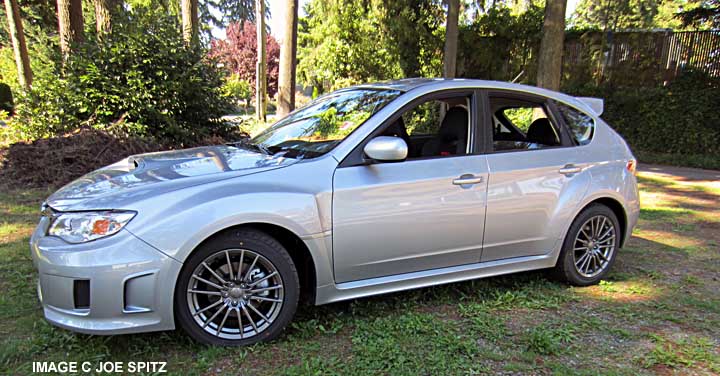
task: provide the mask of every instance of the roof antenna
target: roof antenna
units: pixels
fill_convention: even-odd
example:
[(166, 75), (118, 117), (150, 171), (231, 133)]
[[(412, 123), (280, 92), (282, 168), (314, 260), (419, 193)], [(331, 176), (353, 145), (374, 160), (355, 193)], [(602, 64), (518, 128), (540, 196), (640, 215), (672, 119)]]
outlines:
[(515, 83), (523, 76), (524, 72), (524, 70), (522, 70), (511, 82), (511, 83)]

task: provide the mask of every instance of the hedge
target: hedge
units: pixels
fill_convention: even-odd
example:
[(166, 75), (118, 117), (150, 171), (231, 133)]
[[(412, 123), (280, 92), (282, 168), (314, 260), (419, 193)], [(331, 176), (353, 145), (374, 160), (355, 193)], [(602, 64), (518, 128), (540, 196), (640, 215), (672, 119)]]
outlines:
[(646, 156), (649, 162), (673, 162), (674, 156), (679, 159), (676, 164), (710, 168), (720, 168), (720, 84), (715, 80), (701, 75), (688, 74), (666, 87), (654, 88), (584, 87), (564, 89), (573, 95), (598, 97), (605, 99), (605, 109), (602, 118), (623, 136), (638, 155)]

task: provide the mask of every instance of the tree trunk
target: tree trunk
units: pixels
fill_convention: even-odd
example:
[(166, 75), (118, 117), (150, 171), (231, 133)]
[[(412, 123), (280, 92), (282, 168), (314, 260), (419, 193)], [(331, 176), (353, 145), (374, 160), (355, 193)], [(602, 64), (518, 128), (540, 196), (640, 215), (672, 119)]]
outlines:
[(110, 32), (112, 28), (112, 18), (113, 14), (117, 11), (116, 7), (118, 7), (117, 0), (93, 0), (94, 4), (95, 13), (96, 21), (96, 30), (99, 35)]
[(266, 43), (265, 16), (265, 0), (256, 0), (256, 16), (257, 38), (257, 53), (256, 76), (256, 113), (257, 119), (264, 122), (266, 119)]
[(564, 46), (566, 0), (546, 0), (545, 15), (544, 14), (543, 32), (539, 55), (537, 81), (537, 86), (553, 90), (560, 90), (562, 66), (562, 58)]
[(459, 0), (447, 0), (448, 5), (445, 40), (443, 63), (443, 76), (446, 78), (454, 78), (456, 73), (457, 50), (458, 36)]
[(278, 116), (284, 116), (294, 110), (295, 106), (296, 66), (297, 38), (298, 12), (298, 0), (285, 0), (284, 15), (284, 23), (282, 33), (282, 42), (280, 54), (278, 92)]
[(193, 46), (197, 46), (199, 42), (199, 38), (198, 33), (199, 29), (198, 20), (198, 0), (181, 0), (182, 23), (183, 27), (183, 37), (187, 45)]
[(82, 0), (57, 0), (58, 12), (58, 17), (60, 40), (60, 49), (65, 59), (71, 53), (73, 45), (79, 44), (84, 42), (84, 27), (82, 9)]
[(16, 65), (18, 72), (18, 81), (21, 87), (27, 91), (30, 87), (32, 83), (32, 75), (22, 22), (20, 15), (19, 7), (16, 0), (5, 0), (6, 12), (9, 27), (10, 35), (12, 41)]

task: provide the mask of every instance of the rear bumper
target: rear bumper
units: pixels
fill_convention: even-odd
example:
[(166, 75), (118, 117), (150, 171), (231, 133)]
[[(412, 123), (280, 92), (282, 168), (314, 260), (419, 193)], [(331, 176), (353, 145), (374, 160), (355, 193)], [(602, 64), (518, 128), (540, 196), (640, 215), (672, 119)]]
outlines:
[(623, 247), (631, 237), (633, 230), (637, 224), (640, 214), (640, 206), (639, 187), (637, 183), (637, 178), (631, 174), (631, 183), (627, 190), (625, 207), (627, 219), (626, 228), (621, 247)]
[(113, 236), (82, 244), (69, 244), (57, 238), (44, 236), (44, 227), (42, 221), (30, 242), (32, 257), (39, 274), (38, 283), (38, 295), (43, 308), (45, 317), (51, 324), (82, 333), (109, 335), (174, 329), (173, 300), (175, 282), (182, 264), (157, 250), (125, 230)]

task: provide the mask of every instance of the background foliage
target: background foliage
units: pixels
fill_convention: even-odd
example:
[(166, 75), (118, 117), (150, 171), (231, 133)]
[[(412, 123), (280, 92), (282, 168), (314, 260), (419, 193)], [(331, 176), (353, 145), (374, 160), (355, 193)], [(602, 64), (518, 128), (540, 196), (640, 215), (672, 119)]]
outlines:
[[(230, 23), (226, 30), (226, 39), (212, 41), (209, 53), (210, 57), (218, 60), (228, 72), (237, 76), (249, 84), (253, 93), (255, 92), (257, 49), (257, 34), (256, 25), (247, 21), (243, 23)], [(279, 62), (280, 46), (273, 36), (268, 33), (266, 39), (267, 73), (267, 94), (272, 97), (277, 93), (278, 86)]]
[(59, 60), (48, 48), (37, 52), (36, 56), (46, 56), (49, 63), (45, 69), (36, 71), (33, 89), (18, 101), (14, 123), (23, 138), (33, 139), (61, 134), (82, 127), (90, 127), (128, 135), (149, 136), (179, 144), (189, 143), (212, 134), (227, 134), (229, 129), (217, 120), (227, 112), (230, 104), (221, 94), (222, 75), (213, 61), (206, 58), (202, 51), (189, 48), (184, 45), (176, 19), (139, 10), (128, 15), (126, 20), (115, 25), (113, 33), (99, 41), (80, 46), (81, 53), (72, 54), (64, 65), (51, 63)]
[[(17, 114), (0, 131), (1, 143), (55, 136), (83, 128), (105, 130), (117, 135), (150, 137), (172, 146), (190, 145), (210, 135), (226, 136), (233, 130), (219, 120), (221, 116), (238, 111), (237, 105), (249, 106), (254, 92), (256, 48), (254, 1), (199, 0), (203, 46), (195, 50), (186, 48), (181, 40), (179, 0), (124, 0), (124, 8), (114, 20), (114, 34), (97, 43), (91, 0), (84, 0), (86, 41), (63, 67), (58, 51), (57, 24), (54, 1), (19, 0), (35, 79), (33, 89), (26, 95), (20, 94), (15, 67), (6, 29), (0, 29), (0, 77), (13, 91)], [(605, 97), (607, 120), (622, 133), (638, 153), (676, 156), (694, 153), (703, 157), (690, 164), (719, 168), (717, 100), (720, 95), (716, 81), (693, 74), (667, 86), (663, 64), (655, 61), (654, 34), (624, 33), (621, 49), (631, 45), (633, 58), (611, 67), (604, 65), (613, 42), (618, 46), (623, 29), (671, 28), (675, 30), (706, 29), (718, 26), (718, 0), (581, 0), (570, 20), (565, 47), (576, 44), (583, 58), (564, 64), (563, 90), (580, 95)], [(352, 84), (408, 77), (437, 77), (441, 75), (446, 5), (440, 0), (366, 0), (358, 2), (339, 0), (310, 0), (301, 14), (298, 47), (298, 83), (315, 95)], [(457, 74), (461, 77), (491, 79), (534, 84), (543, 15), (544, 0), (513, 0), (473, 1), (461, 1)], [(279, 44), (268, 35), (268, 94), (272, 97), (277, 89)], [(210, 40), (210, 28), (227, 25), (225, 40)], [(694, 60), (678, 61), (678, 71), (685, 72)]]
[[(611, 86), (599, 86), (569, 87), (565, 89), (574, 95), (599, 97), (605, 99), (605, 111), (602, 118), (624, 137), (636, 152), (651, 158), (655, 155), (667, 154), (674, 155), (687, 160), (686, 164), (698, 167), (720, 168), (720, 113), (715, 109), (720, 108), (720, 80), (711, 78), (699, 73), (688, 72), (667, 87), (649, 88), (635, 88), (625, 87), (621, 89)], [(706, 156), (709, 158), (688, 158), (687, 155)], [(664, 158), (665, 163), (673, 161)]]

